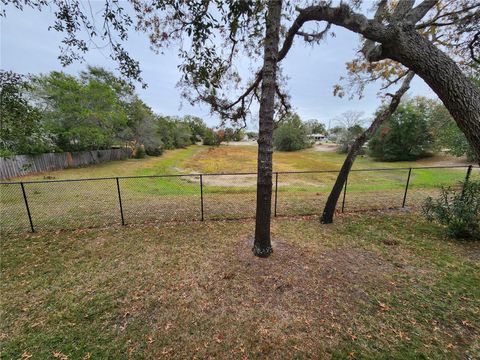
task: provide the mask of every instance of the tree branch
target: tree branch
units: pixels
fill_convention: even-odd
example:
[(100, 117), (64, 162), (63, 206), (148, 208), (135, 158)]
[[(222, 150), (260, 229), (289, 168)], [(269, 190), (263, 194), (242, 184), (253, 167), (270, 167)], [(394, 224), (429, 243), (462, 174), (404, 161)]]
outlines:
[(369, 19), (365, 16), (355, 12), (346, 4), (342, 4), (337, 7), (331, 7), (327, 5), (315, 5), (302, 9), (298, 9), (299, 13), (297, 20), (301, 20), (301, 24), (302, 24), (308, 21), (325, 21), (330, 23), (347, 29), (362, 35), (368, 39), (378, 42), (384, 42), (393, 39), (393, 35), (383, 23), (375, 19)]
[(415, 24), (419, 21), (437, 4), (439, 0), (424, 0), (424, 1), (414, 8), (410, 10), (406, 16), (406, 20), (411, 24)]
[(331, 23), (328, 23), (324, 30), (320, 32), (314, 33), (310, 33), (299, 31), (295, 34), (304, 38), (304, 41), (311, 43), (314, 42), (319, 42), (324, 38), (331, 26)]
[(415, 2), (415, 0), (399, 0), (397, 6), (396, 6), (392, 15), (392, 20), (397, 21), (401, 21), (412, 9)]

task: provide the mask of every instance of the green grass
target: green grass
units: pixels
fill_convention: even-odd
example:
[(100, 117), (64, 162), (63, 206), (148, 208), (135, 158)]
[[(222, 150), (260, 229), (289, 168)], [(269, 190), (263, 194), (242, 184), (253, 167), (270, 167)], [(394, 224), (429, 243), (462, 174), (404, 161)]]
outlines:
[(480, 357), (480, 244), (457, 242), (444, 238), (442, 227), (422, 220), (417, 214), (392, 214), (341, 215), (333, 225), (325, 226), (312, 219), (282, 219), (273, 222), (274, 254), (268, 259), (253, 258), (250, 250), (254, 221), (192, 223), (66, 231), (13, 236), (2, 239), (0, 330), (2, 345), (2, 359), (17, 359), (31, 355), (33, 359), (63, 358), (74, 359), (214, 358), (365, 359), (475, 359)]
[[(177, 177), (151, 177), (147, 176), (222, 172), (255, 172), (256, 146), (222, 146), (215, 148), (192, 146), (185, 149), (168, 151), (162, 156), (105, 163), (83, 168), (71, 169), (29, 176), (24, 180), (47, 179), (66, 179), (125, 176), (146, 176), (146, 177), (119, 180), (125, 216), (127, 223), (198, 219), (200, 215), (200, 177), (196, 175)], [(118, 223), (120, 221), (117, 188), (115, 179), (84, 182), (55, 182), (25, 185), (34, 224), (38, 230), (47, 229), (92, 227)], [(431, 165), (433, 160), (428, 159), (415, 163), (387, 163), (375, 162), (366, 157), (360, 157), (355, 165), (355, 169), (394, 167), (387, 171), (354, 171), (349, 176), (346, 210), (377, 209), (401, 206), (408, 172), (398, 167)], [(231, 176), (207, 175), (203, 177), (203, 193), (206, 219), (253, 217), (255, 206), (256, 175)], [(303, 174), (278, 174), (278, 186), (273, 190), (278, 196), (277, 215), (297, 215), (320, 214), (337, 175), (336, 171), (329, 173)], [(465, 173), (463, 169), (431, 169), (413, 170), (407, 201), (408, 206), (420, 206), (425, 197), (436, 194), (441, 186), (454, 186), (464, 179)], [(320, 152), (310, 149), (292, 153), (274, 152), (274, 171), (338, 170), (345, 156), (330, 152)], [(10, 185), (0, 185), (0, 231), (5, 232), (29, 230), (20, 184)], [(476, 171), (473, 176), (479, 176), (480, 172)]]

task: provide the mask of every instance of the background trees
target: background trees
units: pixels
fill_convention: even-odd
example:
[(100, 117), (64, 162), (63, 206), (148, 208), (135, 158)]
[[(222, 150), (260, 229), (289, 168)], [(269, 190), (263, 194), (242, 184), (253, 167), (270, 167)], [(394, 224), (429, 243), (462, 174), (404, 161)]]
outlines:
[(363, 113), (355, 111), (346, 111), (336, 118), (335, 121), (339, 124), (330, 130), (330, 136), (331, 140), (335, 141), (339, 146), (337, 150), (340, 153), (347, 153), (355, 140), (364, 130), (362, 124), (366, 121), (363, 117)]
[(76, 76), (54, 71), (48, 74), (26, 77), (4, 71), (0, 72), (1, 88), (0, 150), (2, 155), (25, 154), (32, 154), (55, 151), (76, 151), (105, 149), (115, 146), (128, 146), (135, 150), (140, 148), (148, 155), (159, 155), (166, 149), (184, 147), (197, 142), (208, 128), (201, 118), (189, 116), (183, 118), (157, 115), (137, 96), (131, 86), (104, 69), (91, 67)]
[(0, 156), (7, 156), (15, 154), (32, 154), (50, 151), (55, 148), (53, 135), (47, 130), (42, 122), (42, 115), (39, 109), (31, 105), (28, 99), (31, 87), (27, 80), (22, 76), (9, 72), (1, 71), (0, 77)]
[(305, 124), (306, 129), (309, 134), (320, 134), (327, 135), (328, 132), (326, 128), (325, 124), (316, 119), (309, 119)]
[(46, 127), (55, 135), (57, 147), (65, 151), (78, 151), (94, 149), (107, 149), (114, 143), (116, 135), (127, 126), (128, 119), (123, 102), (115, 88), (108, 82), (91, 75), (76, 77), (55, 71), (47, 75), (36, 76), (32, 78), (33, 94), (38, 107), (42, 109), (42, 119)]
[(381, 127), (377, 131), (369, 143), (370, 154), (377, 159), (384, 161), (394, 161), (413, 160), (427, 156), (433, 151), (435, 144), (433, 133), (429, 125), (431, 106), (424, 98), (415, 98), (403, 102), (399, 105), (395, 113), (388, 117)]

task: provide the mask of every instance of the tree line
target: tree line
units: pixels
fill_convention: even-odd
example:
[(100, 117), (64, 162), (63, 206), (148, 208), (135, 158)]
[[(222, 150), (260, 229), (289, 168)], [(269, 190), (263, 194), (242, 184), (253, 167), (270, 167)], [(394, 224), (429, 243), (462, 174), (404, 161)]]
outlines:
[[(443, 151), (458, 157), (466, 156), (469, 161), (478, 161), (472, 147), (445, 107), (440, 101), (420, 96), (407, 98), (400, 102), (396, 111), (385, 119), (381, 125), (374, 133), (366, 146), (360, 150), (361, 154), (367, 153), (374, 159), (384, 161), (405, 161), (416, 160)], [(341, 124), (329, 130), (329, 139), (339, 144), (338, 153), (348, 153), (355, 141), (365, 130), (363, 124), (367, 121), (362, 118), (362, 113), (354, 112), (346, 112), (337, 119)], [(374, 117), (385, 111), (387, 105), (382, 105), (376, 111)]]
[(30, 155), (49, 152), (78, 151), (108, 149), (114, 147), (130, 147), (139, 158), (145, 154), (154, 156), (162, 154), (165, 149), (182, 148), (203, 140), (205, 145), (216, 145), (223, 141), (242, 140), (245, 134), (242, 130), (230, 128), (216, 130), (208, 128), (202, 118), (188, 115), (183, 117), (158, 115), (140, 99), (131, 85), (102, 68), (89, 66), (86, 70), (81, 72), (76, 77), (56, 70), (44, 75), (23, 76), (9, 71), (0, 71), (0, 156), (8, 156), (18, 154), (26, 154)]
[[(374, 159), (382, 161), (403, 161), (416, 160), (442, 151), (459, 157), (466, 156), (469, 161), (478, 161), (471, 146), (445, 107), (440, 101), (420, 96), (405, 98), (399, 105), (395, 112), (386, 118), (373, 135), (367, 145), (360, 150), (361, 155), (367, 153)], [(338, 144), (337, 152), (347, 154), (357, 138), (366, 130), (364, 126), (367, 121), (363, 116), (363, 112), (346, 111), (334, 120), (338, 125), (326, 131), (325, 125), (316, 120), (302, 121), (299, 115), (294, 113), (289, 114), (278, 124), (273, 134), (273, 142), (275, 150), (284, 151), (294, 151), (304, 149), (312, 146), (315, 141), (308, 135), (317, 134), (328, 135), (328, 139)], [(383, 112), (388, 105), (383, 104), (375, 112), (374, 117)]]

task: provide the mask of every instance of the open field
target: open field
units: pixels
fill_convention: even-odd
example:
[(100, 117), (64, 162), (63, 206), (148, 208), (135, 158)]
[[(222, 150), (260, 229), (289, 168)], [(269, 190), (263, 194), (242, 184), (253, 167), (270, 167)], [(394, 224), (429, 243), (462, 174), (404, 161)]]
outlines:
[[(204, 173), (202, 180), (203, 219), (230, 219), (249, 218), (254, 217), (256, 174), (240, 175), (224, 175), (212, 174), (218, 172), (255, 172), (256, 150), (254, 146), (224, 146), (217, 148), (193, 146), (186, 149), (170, 151), (161, 157), (113, 162), (82, 168), (59, 171), (29, 177), (25, 180), (35, 181), (47, 178), (48, 182), (28, 183), (24, 185), (34, 226), (37, 230), (82, 228), (121, 223), (118, 188), (121, 193), (124, 223), (134, 223), (202, 220), (202, 202), (200, 176), (187, 174)], [(344, 156), (310, 149), (302, 152), (274, 154), (274, 171), (286, 172), (274, 176), (273, 213), (279, 216), (320, 214)], [(443, 159), (431, 159), (415, 163), (379, 163), (363, 157), (358, 159), (355, 169), (369, 169), (369, 171), (353, 171), (349, 178), (347, 195), (345, 201), (345, 211), (397, 208), (402, 206), (409, 166), (428, 166)], [(465, 178), (466, 168), (451, 169), (416, 169), (412, 171), (408, 193), (405, 204), (409, 207), (419, 207), (427, 196), (435, 195), (442, 186), (456, 186)], [(30, 228), (20, 184), (0, 184), (0, 228), (3, 233), (26, 231)], [(57, 181), (93, 177), (109, 177), (105, 179), (85, 181)], [(289, 171), (327, 170), (331, 172), (293, 174)], [(141, 176), (120, 179), (117, 186), (115, 176)], [(480, 178), (480, 172), (476, 168), (471, 178)], [(165, 174), (184, 176), (178, 177), (153, 177)], [(385, 171), (376, 170), (384, 167), (393, 168)]]
[(480, 244), (456, 242), (443, 238), (441, 227), (408, 213), (366, 214), (359, 216), (353, 214), (340, 216), (334, 225), (325, 226), (312, 219), (280, 219), (273, 222), (274, 254), (268, 259), (253, 258), (250, 251), (254, 221), (215, 222), (107, 228), (5, 237), (1, 244), (1, 325), (2, 359), (32, 358), (84, 359), (235, 358), (249, 359), (282, 358), (295, 359), (324, 358), (347, 359), (480, 359)]
[[(144, 159), (130, 159), (123, 161), (114, 161), (81, 168), (68, 169), (26, 176), (21, 179), (25, 181), (49, 179), (70, 179), (100, 177), (132, 176), (172, 174), (249, 172), (256, 172), (256, 162), (257, 150), (256, 146), (229, 146), (223, 145), (217, 148), (194, 145), (184, 149), (166, 151), (164, 155), (159, 157), (148, 157)], [(274, 152), (274, 171), (339, 170), (345, 155), (329, 151), (317, 151), (313, 148), (296, 152)], [(354, 168), (396, 168), (434, 166), (469, 165), (465, 160), (445, 155), (431, 157), (412, 162), (377, 162), (366, 156), (362, 156), (357, 159)]]

